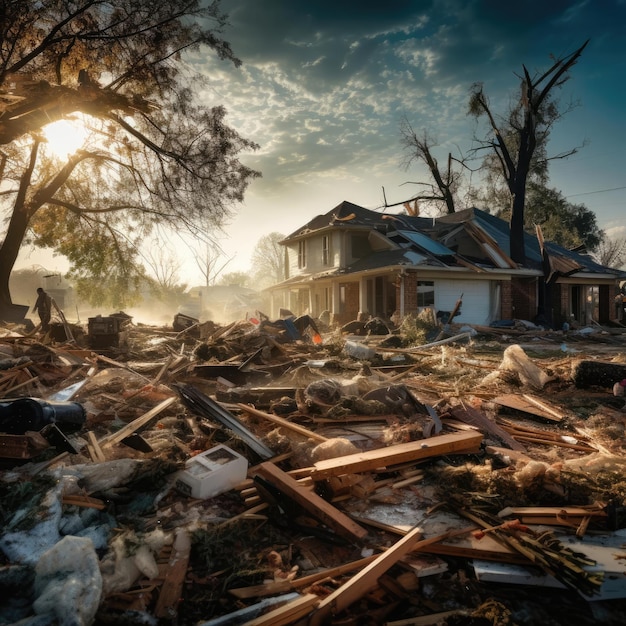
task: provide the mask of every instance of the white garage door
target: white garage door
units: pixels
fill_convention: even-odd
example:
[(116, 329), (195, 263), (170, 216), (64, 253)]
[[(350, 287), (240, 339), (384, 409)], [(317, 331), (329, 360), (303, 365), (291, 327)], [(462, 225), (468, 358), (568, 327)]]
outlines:
[(452, 311), (458, 299), (462, 296), (461, 314), (454, 318), (454, 322), (481, 325), (487, 325), (491, 322), (492, 302), (492, 292), (489, 281), (441, 280), (435, 280), (435, 307), (437, 311)]

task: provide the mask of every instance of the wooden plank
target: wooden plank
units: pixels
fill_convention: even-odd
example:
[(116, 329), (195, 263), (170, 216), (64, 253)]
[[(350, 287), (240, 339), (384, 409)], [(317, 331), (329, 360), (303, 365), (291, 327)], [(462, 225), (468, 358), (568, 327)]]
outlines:
[(607, 515), (605, 507), (597, 504), (592, 505), (576, 506), (547, 506), (543, 507), (539, 506), (531, 507), (508, 507), (502, 510), (498, 515), (499, 517), (518, 516), (555, 516), (559, 515), (568, 516), (589, 516), (587, 515), (606, 517)]
[(73, 495), (66, 495), (62, 496), (62, 504), (70, 506), (75, 506), (87, 508), (94, 508), (100, 510), (104, 510), (107, 505), (103, 500), (80, 494), (75, 494)]
[(554, 422), (559, 422), (563, 420), (563, 415), (547, 403), (539, 400), (529, 394), (518, 395), (514, 394), (504, 394), (493, 399), (493, 402), (507, 408), (519, 411)]
[(239, 403), (235, 405), (243, 411), (266, 420), (304, 436), (304, 437), (312, 439), (315, 441), (324, 442), (329, 439), (301, 426), (278, 416), (264, 412), (245, 404)]
[[(473, 532), (479, 529), (477, 525), (453, 527), (447, 531), (447, 537), (442, 541), (430, 545), (422, 551), (431, 554), (468, 558), (475, 558), (515, 564), (529, 564), (528, 559), (491, 538), (486, 533), (480, 538), (474, 537)], [(366, 518), (354, 518), (363, 524), (402, 536), (406, 535), (412, 528), (407, 525), (393, 525)]]
[(525, 452), (525, 447), (515, 440), (511, 435), (490, 419), (482, 412), (471, 407), (457, 406), (451, 408), (449, 412), (455, 418), (463, 422), (476, 427), (482, 432), (492, 435), (514, 450)]
[(330, 619), (333, 614), (337, 614), (343, 611), (377, 585), (378, 578), (403, 557), (410, 552), (420, 550), (447, 537), (448, 533), (421, 540), (422, 532), (421, 527), (414, 527), (411, 531), (343, 585), (321, 601), (317, 608), (313, 613), (308, 622), (310, 626), (320, 626), (330, 623)]
[(93, 461), (97, 462), (101, 462), (106, 461), (106, 457), (103, 452), (101, 448), (93, 431), (88, 431), (87, 434), (91, 448), (93, 451)]
[(387, 621), (385, 626), (434, 626), (439, 624), (448, 623), (445, 621), (448, 617), (457, 616), (467, 617), (471, 613), (466, 609), (456, 609), (454, 610), (446, 611), (418, 617), (414, 617), (395, 621)]
[(288, 474), (269, 461), (258, 466), (257, 473), (269, 481), (284, 494), (291, 498), (312, 515), (339, 534), (351, 540), (363, 540), (369, 532), (356, 523), (345, 514), (337, 509), (310, 489), (304, 487)]
[(178, 400), (175, 396), (168, 398), (142, 416), (134, 420), (115, 433), (112, 434), (105, 437), (99, 441), (100, 447), (109, 446), (119, 442), (127, 437), (146, 424), (152, 419), (172, 404)]
[(188, 569), (191, 545), (191, 541), (187, 531), (183, 529), (178, 529), (172, 552), (170, 556), (166, 575), (158, 597), (155, 609), (155, 616), (158, 618), (164, 618), (171, 619), (178, 614), (178, 607), (182, 594), (183, 585)]
[(295, 599), (280, 607), (271, 611), (264, 615), (246, 622), (244, 626), (285, 626), (294, 623), (309, 613), (311, 609), (319, 602), (318, 596), (314, 594), (307, 594)]
[(451, 453), (471, 453), (479, 450), (483, 437), (481, 433), (470, 431), (471, 432), (452, 433), (386, 447), (316, 462), (312, 474), (313, 480), (319, 480), (332, 476), (343, 474), (375, 470), (399, 464)]
[(318, 582), (360, 569), (374, 560), (379, 555), (375, 554), (374, 555), (334, 567), (324, 569), (313, 574), (289, 581), (284, 581), (261, 584), (243, 588), (229, 589), (229, 593), (241, 599), (246, 599), (254, 597), (258, 597), (291, 591), (295, 589), (301, 589)]

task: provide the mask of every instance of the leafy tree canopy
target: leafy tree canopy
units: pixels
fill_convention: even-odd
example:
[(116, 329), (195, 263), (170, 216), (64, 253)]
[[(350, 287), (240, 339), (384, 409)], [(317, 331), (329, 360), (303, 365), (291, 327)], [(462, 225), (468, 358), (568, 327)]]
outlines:
[[(554, 242), (569, 250), (582, 246), (589, 251), (595, 250), (603, 238), (604, 234), (598, 225), (595, 213), (582, 204), (571, 204), (558, 190), (546, 187), (532, 181), (527, 187), (525, 218), (525, 230), (535, 235), (535, 225), (539, 225), (546, 240)], [(498, 216), (505, 219), (509, 217), (508, 210), (499, 212)]]
[[(220, 34), (226, 20), (218, 2), (131, 0), (10, 0), (2, 4), (0, 16), (0, 208), (7, 220), (0, 239), (0, 307), (12, 304), (7, 280), (23, 241), (67, 255), (72, 267), (70, 274), (82, 290), (89, 288), (94, 301), (122, 305), (126, 295), (136, 289), (144, 272), (136, 251), (147, 236), (162, 227), (198, 233), (198, 224), (213, 224), (217, 230), (257, 173), (238, 160), (241, 152), (258, 148), (227, 125), (224, 106), (211, 106), (200, 98), (206, 82), (190, 65), (188, 53), (213, 54), (236, 65), (240, 63)], [(89, 133), (82, 147), (69, 156), (57, 157), (43, 132), (47, 124), (69, 118), (86, 127)]]
[(219, 285), (228, 286), (232, 286), (249, 287), (251, 280), (249, 274), (245, 272), (241, 271), (235, 271), (226, 273), (221, 276), (218, 282)]

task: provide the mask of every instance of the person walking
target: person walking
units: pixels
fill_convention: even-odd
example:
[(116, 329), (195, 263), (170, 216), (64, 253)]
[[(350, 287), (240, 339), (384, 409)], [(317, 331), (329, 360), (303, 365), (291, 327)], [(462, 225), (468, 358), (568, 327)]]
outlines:
[(41, 323), (41, 328), (42, 332), (47, 332), (49, 329), (49, 325), (51, 317), (51, 308), (52, 304), (51, 297), (45, 292), (43, 288), (39, 287), (37, 291), (38, 296), (35, 304), (33, 308), (33, 312), (36, 310), (39, 316)]

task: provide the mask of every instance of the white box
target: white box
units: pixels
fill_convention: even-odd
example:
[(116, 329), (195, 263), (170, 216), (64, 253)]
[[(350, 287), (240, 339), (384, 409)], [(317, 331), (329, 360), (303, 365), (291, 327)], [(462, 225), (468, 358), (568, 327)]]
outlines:
[(219, 445), (187, 460), (185, 469), (179, 472), (176, 482), (176, 488), (183, 493), (197, 499), (207, 499), (228, 491), (245, 480), (247, 474), (248, 462), (246, 458), (224, 445)]

